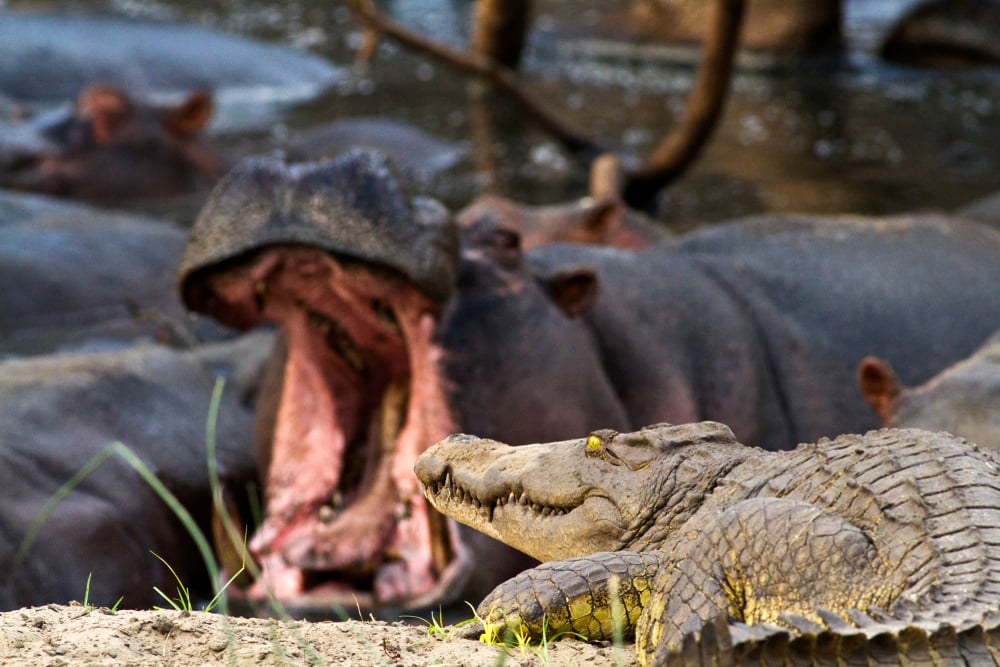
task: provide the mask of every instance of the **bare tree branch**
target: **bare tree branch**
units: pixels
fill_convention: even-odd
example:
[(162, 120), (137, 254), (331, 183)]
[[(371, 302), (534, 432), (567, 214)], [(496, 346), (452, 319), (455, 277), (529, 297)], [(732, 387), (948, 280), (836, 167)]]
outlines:
[(474, 31), (472, 41), (473, 51), (491, 58), (505, 67), (516, 70), (520, 62), (529, 25), (532, 0), (476, 0), (475, 5)]
[(403, 44), (469, 74), (485, 79), (511, 99), (570, 150), (597, 154), (606, 150), (581, 132), (567, 125), (554, 113), (536, 101), (528, 92), (523, 89), (512, 71), (486, 56), (453, 48), (422, 36), (384, 16), (370, 0), (346, 0), (346, 4), (366, 25)]
[(744, 0), (717, 0), (714, 7), (713, 23), (704, 46), (695, 81), (681, 122), (662, 140), (642, 166), (625, 171), (624, 199), (631, 206), (647, 208), (657, 192), (675, 179), (691, 165), (711, 135), (724, 108), (736, 52), (745, 4)]
[(693, 162), (704, 146), (721, 116), (729, 86), (746, 0), (716, 0), (712, 20), (694, 84), (681, 122), (669, 132), (646, 160), (641, 162), (633, 157), (604, 150), (599, 142), (570, 127), (547, 107), (540, 104), (522, 87), (516, 75), (509, 69), (486, 55), (452, 48), (422, 36), (387, 18), (377, 10), (371, 0), (346, 0), (347, 4), (367, 26), (465, 73), (483, 78), (510, 98), (569, 149), (603, 157), (592, 164), (590, 189), (592, 196), (615, 194), (633, 208), (649, 209), (657, 193), (684, 172)]

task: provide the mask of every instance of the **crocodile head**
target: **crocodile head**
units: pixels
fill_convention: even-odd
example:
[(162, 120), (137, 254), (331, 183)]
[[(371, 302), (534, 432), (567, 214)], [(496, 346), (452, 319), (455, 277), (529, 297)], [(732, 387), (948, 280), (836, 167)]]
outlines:
[(265, 474), (265, 519), (249, 545), (264, 574), (250, 594), (253, 599), (272, 592), (285, 604), (302, 611), (331, 605), (407, 608), (440, 599), (463, 570), (456, 527), (428, 507), (411, 467), (421, 450), (454, 430), (439, 364), (444, 351), (434, 337), (437, 318), (454, 285), (458, 259), (456, 233), (447, 211), (434, 201), (406, 197), (383, 156), (374, 152), (355, 151), (333, 161), (288, 165), (279, 154), (246, 159), (219, 183), (195, 224), (180, 270), (180, 289), (187, 306), (241, 329), (269, 320), (282, 328), (287, 346), (272, 424), (258, 430), (264, 437), (258, 462)]
[(629, 434), (600, 429), (581, 439), (514, 447), (492, 440), (462, 434), (453, 435), (431, 447), (418, 458), (415, 470), (431, 503), (438, 511), (543, 561), (560, 560), (603, 551), (627, 549), (648, 550), (662, 543), (697, 505), (722, 474), (752, 451), (737, 442), (729, 428), (713, 421), (682, 425), (657, 424)]

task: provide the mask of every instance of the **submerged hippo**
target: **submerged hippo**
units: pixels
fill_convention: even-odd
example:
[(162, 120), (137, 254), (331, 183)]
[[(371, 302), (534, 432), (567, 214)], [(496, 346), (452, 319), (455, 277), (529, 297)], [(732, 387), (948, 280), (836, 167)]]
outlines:
[(252, 447), (253, 416), (249, 396), (270, 346), (270, 335), (260, 332), (232, 342), (215, 344), (184, 352), (146, 343), (118, 352), (43, 357), (0, 361), (0, 610), (82, 599), (90, 576), (89, 603), (110, 606), (122, 595), (122, 607), (140, 609), (164, 603), (152, 587), (171, 593), (177, 587), (172, 575), (151, 551), (171, 565), (196, 600), (211, 597), (211, 585), (198, 549), (172, 511), (126, 462), (116, 456), (106, 461), (54, 507), (29, 546), (24, 543), (43, 508), (88, 461), (115, 440), (131, 448), (197, 520), (203, 532), (209, 534), (212, 505), (206, 454), (206, 422), (216, 375), (228, 377), (216, 425), (217, 457), (221, 481), (234, 498), (246, 497), (245, 484), (256, 478)]
[(122, 198), (175, 195), (214, 183), (221, 171), (221, 159), (200, 135), (212, 115), (212, 98), (206, 91), (196, 91), (180, 102), (170, 105), (154, 104), (133, 100), (115, 85), (94, 84), (81, 91), (72, 111), (47, 114), (19, 123), (0, 124), (0, 187), (34, 191), (95, 201), (115, 202)]
[(853, 365), (866, 352), (887, 355), (916, 382), (971, 352), (1000, 322), (1000, 233), (942, 217), (860, 218), (759, 218), (713, 227), (640, 251), (557, 243), (523, 253), (516, 233), (482, 222), (458, 234), (445, 209), (430, 200), (407, 197), (382, 156), (359, 150), (331, 162), (291, 165), (274, 155), (245, 160), (221, 181), (197, 220), (178, 277), (185, 304), (240, 329), (276, 321), (288, 339), (284, 370), (262, 459), (266, 461), (266, 519), (250, 545), (266, 571), (261, 587), (270, 587), (288, 604), (332, 601), (405, 607), (473, 597), (525, 561), (490, 551), (490, 568), (481, 567), (486, 542), (472, 542), (427, 506), (411, 469), (417, 454), (441, 437), (460, 429), (515, 443), (564, 438), (600, 427), (624, 430), (646, 423), (713, 419), (729, 424), (743, 442), (775, 449), (834, 433), (863, 430), (877, 424), (856, 390)]
[(920, 428), (933, 431), (946, 431), (965, 438), (972, 442), (1000, 450), (1000, 332), (996, 333), (971, 356), (951, 366), (919, 386), (908, 387), (901, 384), (890, 364), (876, 357), (866, 357), (858, 367), (858, 380), (862, 394), (884, 425), (903, 428)]
[(76, 14), (62, 15), (0, 10), (0, 95), (27, 102), (63, 101), (71, 98), (84, 87), (100, 80), (141, 95), (183, 94), (200, 87), (232, 101), (244, 100), (257, 102), (302, 100), (316, 95), (339, 79), (341, 70), (324, 59), (304, 51), (256, 41), (199, 26)]
[(910, 65), (930, 67), (959, 67), (994, 66), (1000, 63), (1000, 49), (996, 37), (1000, 28), (1000, 3), (996, 0), (927, 0), (917, 4), (904, 14), (886, 37), (881, 47), (881, 56), (888, 60)]

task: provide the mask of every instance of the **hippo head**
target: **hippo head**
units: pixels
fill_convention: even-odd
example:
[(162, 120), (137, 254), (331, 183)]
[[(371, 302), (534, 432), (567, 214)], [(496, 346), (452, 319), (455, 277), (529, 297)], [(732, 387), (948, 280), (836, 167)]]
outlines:
[(857, 378), (861, 394), (886, 427), (903, 428), (919, 428), (931, 431), (946, 431), (987, 447), (1000, 448), (1000, 331), (984, 343), (974, 354), (950, 366), (920, 385), (907, 387), (899, 380), (895, 371), (888, 361), (872, 356), (865, 357), (859, 364)]
[(304, 608), (340, 603), (350, 607), (419, 606), (422, 600), (436, 601), (464, 567), (455, 526), (427, 506), (411, 468), (424, 448), (455, 430), (439, 365), (443, 354), (434, 332), (443, 306), (452, 294), (458, 269), (458, 238), (447, 210), (432, 200), (406, 197), (381, 153), (355, 150), (329, 162), (287, 165), (281, 154), (250, 158), (239, 164), (219, 183), (196, 222), (178, 275), (182, 298), (189, 307), (240, 329), (268, 320), (281, 326), (287, 343), (282, 380), (274, 398), (274, 422), (259, 458), (265, 468), (265, 519), (249, 545), (264, 574), (249, 594), (254, 598), (270, 591), (285, 603)]
[(197, 91), (176, 105), (164, 106), (135, 102), (114, 85), (95, 84), (82, 91), (71, 113), (54, 118), (46, 117), (24, 123), (28, 128), (12, 126), (31, 135), (31, 141), (6, 149), (0, 164), (0, 184), (8, 187), (99, 201), (113, 200), (124, 197), (165, 196), (189, 191), (202, 180), (214, 181), (218, 177), (219, 160), (199, 137), (212, 115), (212, 98), (206, 91)]

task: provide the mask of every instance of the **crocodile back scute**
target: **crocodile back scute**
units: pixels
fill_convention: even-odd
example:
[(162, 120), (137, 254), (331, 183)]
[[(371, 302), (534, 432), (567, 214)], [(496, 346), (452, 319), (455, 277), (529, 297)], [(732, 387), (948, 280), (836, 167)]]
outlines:
[(914, 625), (873, 621), (851, 629), (812, 627), (790, 623), (793, 629), (769, 624), (748, 625), (730, 622), (724, 614), (707, 623), (700, 632), (687, 635), (677, 649), (664, 648), (655, 655), (653, 665), (668, 667), (769, 667), (773, 666), (816, 667), (831, 665), (847, 665), (863, 667), (984, 667), (1000, 665), (1000, 614), (990, 614), (982, 622), (957, 625), (945, 622)]
[(995, 453), (948, 434), (913, 430), (884, 429), (861, 435), (848, 435), (807, 445), (775, 458), (785, 461), (780, 473), (771, 477), (761, 489), (761, 494), (803, 500), (837, 514), (868, 533), (878, 549), (887, 575), (899, 592), (889, 612), (904, 621), (943, 621), (958, 625), (978, 621), (1000, 608), (1000, 463)]

